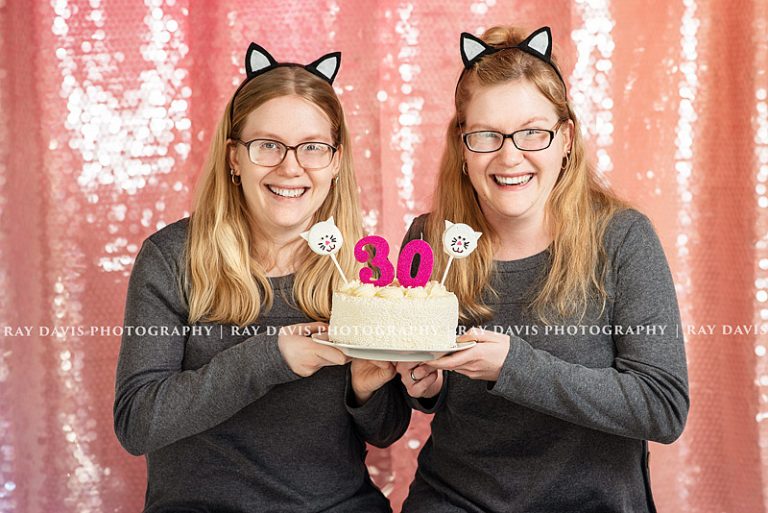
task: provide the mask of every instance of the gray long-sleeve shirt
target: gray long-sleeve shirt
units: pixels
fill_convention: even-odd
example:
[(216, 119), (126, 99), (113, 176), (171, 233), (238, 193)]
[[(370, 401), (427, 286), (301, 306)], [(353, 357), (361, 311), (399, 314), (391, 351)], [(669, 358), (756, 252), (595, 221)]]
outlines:
[(391, 512), (387, 499), (372, 485), (364, 463), (366, 441), (377, 446), (388, 446), (403, 434), (411, 417), (400, 385), (395, 379), (377, 391), (363, 407), (355, 407), (349, 380), (349, 365), (325, 367), (306, 379), (293, 374), (277, 348), (278, 327), (311, 321), (292, 302), (293, 276), (269, 279), (275, 292), (273, 307), (245, 330), (234, 326), (202, 323), (194, 325), (187, 324), (187, 305), (178, 285), (189, 221), (184, 218), (147, 238), (136, 260), (129, 283), (124, 332), (117, 371), (114, 423), (118, 440), (132, 455), (146, 454), (148, 477), (145, 512), (176, 511), (257, 512)]
[[(485, 327), (510, 334), (510, 348), (496, 383), (476, 380), (448, 371), (440, 396), (430, 401), (410, 401), (415, 408), (434, 413), (431, 435), (420, 454), (417, 473), (402, 513), (436, 512), (623, 513), (654, 512), (647, 467), (647, 440), (671, 444), (683, 431), (689, 405), (686, 360), (675, 291), (663, 250), (649, 220), (637, 211), (627, 210), (616, 215), (609, 225), (605, 241), (611, 269), (606, 283), (610, 298), (602, 315), (593, 305), (585, 321), (573, 319), (547, 326), (537, 322), (526, 308), (538, 279), (549, 270), (549, 251), (518, 260), (497, 262), (492, 282), (499, 296), (487, 295), (486, 300), (496, 315)], [(425, 219), (424, 215), (415, 221), (405, 239), (419, 238)]]

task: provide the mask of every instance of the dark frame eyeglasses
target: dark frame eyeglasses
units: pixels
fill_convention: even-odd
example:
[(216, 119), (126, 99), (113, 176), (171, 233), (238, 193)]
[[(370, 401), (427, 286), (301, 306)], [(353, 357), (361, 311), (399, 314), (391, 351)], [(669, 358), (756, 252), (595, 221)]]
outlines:
[[(276, 140), (258, 138), (248, 141), (243, 141), (239, 139), (232, 139), (238, 144), (245, 146), (250, 160), (253, 164), (265, 167), (276, 167), (282, 164), (289, 150), (293, 150), (297, 161), (302, 168), (309, 170), (321, 169), (330, 165), (338, 148), (327, 143), (316, 141), (307, 141), (294, 146), (290, 146)], [(254, 146), (254, 143), (260, 143), (262, 146)]]
[(501, 150), (506, 139), (511, 139), (514, 146), (521, 151), (541, 151), (549, 148), (554, 138), (556, 133), (565, 120), (559, 120), (550, 130), (542, 129), (522, 129), (506, 134), (501, 132), (488, 130), (475, 131), (462, 134), (462, 139), (466, 148), (475, 153), (491, 153)]

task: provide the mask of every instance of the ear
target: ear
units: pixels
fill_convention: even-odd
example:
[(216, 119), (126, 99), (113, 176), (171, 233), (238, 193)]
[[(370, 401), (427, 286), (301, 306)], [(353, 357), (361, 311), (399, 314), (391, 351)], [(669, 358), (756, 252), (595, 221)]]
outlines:
[(533, 53), (548, 62), (551, 60), (552, 46), (552, 38), (550, 28), (546, 26), (535, 31), (524, 40), (517, 47), (529, 53)]
[(344, 149), (342, 145), (339, 145), (333, 157), (331, 164), (333, 171), (333, 177), (334, 179), (338, 176), (341, 171), (341, 165), (343, 153)]
[(452, 226), (455, 224), (447, 220), (445, 220), (445, 228), (446, 230)]
[(479, 239), (482, 234), (482, 232), (474, 232), (474, 234), (477, 240), (478, 239)]
[(483, 41), (469, 33), (463, 32), (460, 37), (460, 48), (462, 58), (465, 68), (471, 67), (478, 59), (487, 54), (494, 53), (496, 49), (485, 44)]
[(334, 52), (325, 55), (310, 64), (306, 65), (305, 69), (318, 76), (332, 85), (335, 78), (340, 68), (341, 54), (340, 52)]
[(247, 50), (245, 60), (245, 68), (247, 77), (250, 78), (269, 70), (277, 66), (277, 62), (264, 48), (257, 44), (252, 42)]
[(333, 216), (330, 217), (324, 222), (329, 223), (335, 226), (335, 222)]
[(573, 149), (574, 131), (575, 127), (573, 121), (569, 119), (568, 121), (563, 124), (561, 130), (562, 130), (563, 138), (564, 149), (566, 153), (570, 153)]
[(308, 241), (309, 239), (309, 231), (305, 231), (307, 232), (302, 232), (300, 235), (303, 239)]
[(240, 174), (239, 163), (237, 153), (237, 143), (231, 140), (228, 140), (227, 151), (227, 159), (228, 167), (235, 170), (238, 175)]

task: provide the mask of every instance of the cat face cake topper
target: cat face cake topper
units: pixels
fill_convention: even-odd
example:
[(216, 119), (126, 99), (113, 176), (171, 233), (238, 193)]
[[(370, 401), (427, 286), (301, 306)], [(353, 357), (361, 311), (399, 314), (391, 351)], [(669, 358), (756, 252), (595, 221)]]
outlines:
[(301, 233), (301, 237), (307, 241), (312, 251), (320, 255), (335, 255), (339, 250), (343, 243), (343, 237), (341, 232), (335, 224), (334, 218), (330, 217), (328, 220), (316, 223), (311, 227), (309, 231)]
[(477, 247), (477, 242), (482, 233), (474, 231), (471, 227), (465, 224), (461, 223), (454, 224), (446, 220), (445, 225), (446, 228), (443, 234), (443, 243), (444, 251), (451, 257), (460, 259), (469, 256)]
[(329, 256), (339, 272), (344, 282), (349, 283), (335, 255), (339, 251), (343, 244), (344, 240), (341, 232), (335, 223), (332, 215), (328, 220), (319, 222), (315, 224), (306, 232), (301, 233), (301, 237), (305, 239), (314, 253), (325, 256)]
[(326, 54), (309, 64), (305, 65), (287, 62), (288, 63), (279, 63), (274, 58), (266, 49), (255, 43), (251, 42), (247, 50), (245, 57), (245, 65), (246, 77), (240, 85), (233, 96), (233, 100), (230, 106), (230, 121), (233, 119), (234, 99), (240, 91), (249, 81), (258, 76), (278, 67), (285, 66), (289, 66), (300, 67), (317, 76), (332, 85), (340, 68), (341, 56), (341, 52), (334, 52)]
[(465, 69), (469, 69), (477, 62), (485, 56), (504, 50), (517, 49), (525, 52), (547, 63), (557, 74), (565, 87), (565, 82), (557, 67), (551, 60), (552, 48), (552, 37), (550, 28), (546, 26), (538, 29), (532, 33), (524, 40), (517, 45), (502, 47), (496, 47), (488, 45), (480, 39), (466, 32), (462, 33), (460, 39), (460, 50)]

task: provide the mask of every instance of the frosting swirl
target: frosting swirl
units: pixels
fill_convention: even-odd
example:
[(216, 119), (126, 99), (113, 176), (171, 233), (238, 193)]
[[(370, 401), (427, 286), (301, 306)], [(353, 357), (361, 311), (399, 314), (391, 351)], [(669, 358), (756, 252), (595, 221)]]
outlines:
[(447, 296), (451, 294), (443, 285), (436, 281), (430, 281), (423, 287), (414, 287), (408, 288), (393, 284), (383, 287), (377, 287), (369, 283), (362, 284), (359, 280), (354, 280), (341, 286), (340, 292), (353, 296), (360, 297), (379, 297), (391, 299), (404, 297), (416, 299), (430, 298)]

